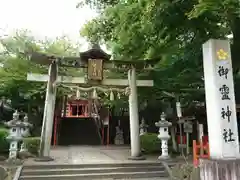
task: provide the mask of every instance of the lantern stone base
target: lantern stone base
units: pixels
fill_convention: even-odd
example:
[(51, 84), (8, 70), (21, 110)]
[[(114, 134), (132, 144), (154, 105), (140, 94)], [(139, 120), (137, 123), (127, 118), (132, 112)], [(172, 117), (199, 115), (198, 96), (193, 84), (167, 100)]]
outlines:
[(204, 159), (200, 159), (200, 174), (201, 180), (223, 180), (227, 179), (232, 180), (238, 180), (240, 176), (240, 159), (234, 159), (218, 160), (210, 159), (212, 160)]
[(128, 160), (137, 160), (135, 161), (140, 160), (146, 160), (146, 157), (145, 157), (141, 155), (139, 156), (132, 156), (128, 157)]
[(43, 157), (39, 157), (34, 159), (34, 161), (39, 162), (46, 162), (53, 161), (55, 160), (51, 157), (49, 156), (45, 156)]
[(170, 158), (170, 156), (162, 156), (162, 155), (158, 157), (158, 160), (169, 160)]

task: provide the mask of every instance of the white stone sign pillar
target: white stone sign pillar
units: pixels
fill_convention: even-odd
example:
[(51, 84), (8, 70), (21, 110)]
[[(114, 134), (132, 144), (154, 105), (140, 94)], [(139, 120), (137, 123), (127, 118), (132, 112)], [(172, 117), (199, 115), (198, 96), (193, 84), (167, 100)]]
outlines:
[(234, 158), (239, 155), (239, 147), (238, 134), (236, 114), (236, 110), (234, 90), (233, 77), (231, 56), (230, 45), (228, 40), (214, 40), (212, 39), (203, 44), (203, 59), (204, 69), (205, 91), (207, 112), (208, 130), (210, 150), (210, 154), (211, 158), (221, 159), (224, 158)]

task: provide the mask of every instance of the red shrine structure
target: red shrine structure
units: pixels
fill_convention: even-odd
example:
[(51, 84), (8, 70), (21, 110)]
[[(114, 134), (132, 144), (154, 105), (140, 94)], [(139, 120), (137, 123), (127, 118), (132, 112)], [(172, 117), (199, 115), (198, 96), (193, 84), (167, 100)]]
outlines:
[[(86, 100), (88, 99), (76, 99), (65, 97), (65, 102), (64, 100), (60, 107), (60, 104), (56, 109), (55, 113), (54, 124), (53, 145), (61, 145), (61, 143), (59, 143), (59, 138), (66, 138), (61, 136), (69, 136), (69, 135), (65, 133), (60, 129), (69, 129), (69, 133), (70, 135), (73, 131), (77, 131), (73, 128), (79, 128), (78, 134), (71, 136), (79, 136), (77, 137), (71, 137), (74, 138), (82, 138), (80, 135), (79, 131), (83, 131), (85, 130), (89, 131), (89, 133), (96, 134), (96, 132), (91, 132), (92, 130), (94, 131), (98, 131), (97, 135), (101, 138), (101, 144), (105, 144), (108, 145), (109, 143), (109, 110), (106, 108), (101, 107), (92, 99)], [(75, 127), (66, 127), (69, 125), (69, 121), (71, 125), (75, 120)], [(108, 112), (103, 115), (102, 111), (103, 109)], [(85, 124), (92, 124), (90, 123), (94, 124), (94, 125), (90, 127)], [(85, 136), (89, 136), (89, 134), (88, 135)]]
[(66, 111), (64, 114), (64, 108), (62, 111), (62, 117), (75, 118), (90, 118), (91, 116), (91, 104), (89, 100), (69, 100), (65, 106)]
[[(95, 142), (96, 145), (105, 144), (109, 144), (109, 109), (105, 107), (102, 107), (97, 99), (91, 99), (89, 96), (88, 99), (79, 98), (73, 97), (75, 96), (69, 97), (65, 96), (56, 106), (55, 110), (55, 116), (53, 140), (53, 145), (60, 145), (66, 142), (65, 145), (70, 141), (72, 141), (75, 137), (75, 141), (70, 144), (82, 144), (91, 142)], [(102, 80), (103, 76), (102, 72), (103, 60), (109, 61), (111, 56), (106, 53), (101, 49), (99, 45), (93, 44), (91, 49), (87, 51), (80, 53), (81, 64), (88, 64), (88, 79), (98, 81)], [(103, 109), (107, 109), (107, 113), (102, 113)], [(93, 73), (97, 70), (98, 73)], [(92, 137), (95, 136), (95, 139)]]

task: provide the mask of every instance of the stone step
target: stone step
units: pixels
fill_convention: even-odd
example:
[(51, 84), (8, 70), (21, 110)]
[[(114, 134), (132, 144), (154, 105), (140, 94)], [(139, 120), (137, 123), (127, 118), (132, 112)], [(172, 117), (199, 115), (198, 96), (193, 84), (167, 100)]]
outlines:
[(38, 169), (36, 170), (43, 169), (71, 169), (88, 168), (99, 168), (116, 167), (144, 167), (161, 166), (161, 167), (163, 166), (162, 163), (158, 162), (135, 162), (133, 163), (104, 163), (96, 164), (70, 164), (72, 165), (66, 164), (51, 164), (45, 165), (47, 164), (37, 165), (24, 165), (24, 169), (27, 170), (31, 170)]
[(62, 169), (64, 168), (58, 169), (25, 169), (24, 167), (21, 173), (22, 176), (28, 176), (47, 175), (60, 175), (77, 174), (81, 174), (108, 173), (117, 172), (115, 173), (134, 172), (144, 172), (161, 171), (165, 171), (165, 168), (162, 166), (144, 166), (140, 167), (104, 167), (98, 168), (100, 167), (82, 168), (70, 168)]
[(116, 172), (108, 173), (100, 173), (82, 174), (72, 174), (54, 175), (37, 175), (33, 176), (33, 175), (20, 176), (19, 180), (77, 180), (104, 179), (111, 179), (109, 178), (118, 179), (123, 179), (142, 178), (163, 177), (167, 177), (167, 173), (164, 171), (154, 171), (150, 172), (144, 171), (142, 172), (122, 172), (114, 173)]
[[(46, 165), (42, 164), (34, 165), (25, 165), (22, 169), (19, 180), (46, 180), (50, 179), (55, 180), (70, 180), (93, 179), (120, 179), (149, 178), (149, 180), (152, 178), (164, 178), (168, 177), (168, 173), (162, 163), (158, 162), (140, 161), (136, 162), (117, 163), (113, 163), (105, 164), (107, 163), (97, 164), (50, 164)], [(174, 162), (168, 162), (170, 167), (174, 165)]]

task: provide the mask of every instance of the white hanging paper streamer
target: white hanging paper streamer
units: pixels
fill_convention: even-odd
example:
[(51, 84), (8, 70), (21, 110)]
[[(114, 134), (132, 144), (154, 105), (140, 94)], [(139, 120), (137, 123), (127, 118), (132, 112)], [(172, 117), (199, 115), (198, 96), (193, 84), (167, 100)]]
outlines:
[(94, 89), (93, 92), (93, 99), (97, 99), (98, 97), (96, 89)]
[(112, 90), (110, 93), (110, 101), (114, 101), (114, 94)]
[(124, 94), (129, 96), (130, 94), (130, 88), (128, 86), (126, 89), (125, 87), (125, 91)]
[(76, 92), (76, 99), (79, 100), (80, 98), (80, 91), (78, 89)]
[(121, 98), (121, 94), (119, 93), (117, 95), (119, 100)]

